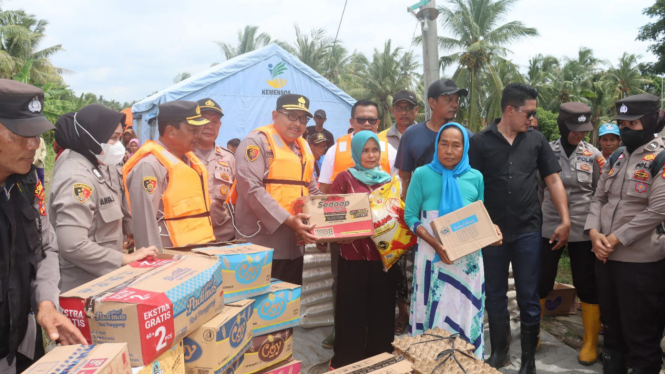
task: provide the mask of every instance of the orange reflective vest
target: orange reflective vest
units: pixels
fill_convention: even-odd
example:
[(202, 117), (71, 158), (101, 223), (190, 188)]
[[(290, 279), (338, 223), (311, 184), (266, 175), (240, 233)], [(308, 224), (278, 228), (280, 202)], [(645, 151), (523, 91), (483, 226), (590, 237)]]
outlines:
[(128, 203), (131, 204), (126, 177), (136, 164), (144, 157), (152, 153), (167, 170), (170, 182), (162, 196), (164, 220), (169, 232), (171, 241), (174, 246), (179, 247), (195, 244), (207, 243), (215, 240), (210, 215), (210, 198), (208, 190), (208, 174), (206, 168), (200, 160), (191, 152), (185, 153), (190, 161), (191, 167), (173, 155), (170, 151), (153, 141), (147, 141), (127, 162), (123, 167), (123, 181), (127, 195)]
[[(330, 180), (333, 182), (337, 175), (342, 172), (356, 165), (352, 158), (351, 146), (352, 134), (347, 134), (337, 139), (336, 144), (336, 151), (333, 172)], [(391, 170), (388, 152), (388, 143), (386, 139), (379, 137), (381, 154), (380, 159), (380, 165), (382, 170), (390, 174)]]
[[(315, 160), (305, 140), (301, 136), (297, 140), (298, 145), (303, 156), (302, 158), (293, 152), (289, 145), (286, 144), (274, 127), (274, 123), (254, 130), (254, 132), (261, 132), (265, 134), (274, 157), (270, 165), (268, 173), (263, 179), (263, 183), (267, 192), (277, 201), (279, 205), (293, 215), (292, 204), (299, 197), (309, 195), (309, 185), (311, 181), (314, 168)], [(234, 184), (226, 202), (235, 205), (237, 199), (236, 182)]]

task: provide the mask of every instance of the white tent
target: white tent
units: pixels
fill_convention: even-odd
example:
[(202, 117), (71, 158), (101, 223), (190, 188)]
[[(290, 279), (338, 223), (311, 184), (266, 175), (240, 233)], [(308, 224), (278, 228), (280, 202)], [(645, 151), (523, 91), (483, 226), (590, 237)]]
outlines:
[[(132, 109), (135, 129), (142, 142), (148, 139), (156, 139), (158, 134), (155, 121), (149, 121), (157, 116), (159, 104), (175, 100), (185, 100), (194, 101), (205, 98), (211, 98), (219, 103), (223, 111), (222, 126), (216, 143), (225, 147), (227, 141), (233, 138), (243, 138), (253, 130), (272, 122), (271, 112), (275, 109), (277, 96), (287, 93), (302, 94), (310, 99), (310, 112), (323, 108), (327, 114), (327, 121), (324, 126), (337, 138), (347, 133), (352, 106), (356, 101), (329, 81), (276, 44), (271, 44), (259, 50), (247, 53), (210, 68), (149, 97), (133, 105)], [(312, 119), (308, 125), (314, 124)]]

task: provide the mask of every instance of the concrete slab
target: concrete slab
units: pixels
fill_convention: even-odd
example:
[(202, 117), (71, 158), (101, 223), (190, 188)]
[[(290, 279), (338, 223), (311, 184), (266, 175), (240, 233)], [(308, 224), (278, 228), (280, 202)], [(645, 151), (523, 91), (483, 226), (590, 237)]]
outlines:
[[(557, 340), (554, 336), (542, 330), (541, 335), (541, 347), (536, 356), (536, 366), (539, 374), (556, 373), (602, 373), (602, 365), (598, 363), (588, 367), (580, 365), (577, 361), (578, 352)], [(294, 329), (294, 357), (302, 362), (302, 374), (322, 374), (328, 371), (328, 362), (332, 357), (333, 351), (322, 347), (321, 342), (332, 330), (332, 326), (309, 329), (298, 328)], [(501, 373), (512, 374), (518, 372), (521, 362), (521, 351), (520, 344), (519, 323), (513, 323), (511, 350), (511, 356), (512, 362), (511, 366), (501, 369)], [(489, 357), (491, 350), (488, 331), (486, 328), (486, 357)]]
[[(536, 355), (536, 368), (538, 373), (602, 373), (602, 365), (599, 363), (589, 366), (582, 366), (577, 362), (578, 352), (559, 341), (552, 335), (545, 331), (541, 331), (541, 346)], [(519, 327), (519, 322), (513, 323), (512, 336), (512, 341), (510, 349), (512, 365), (500, 370), (502, 373), (511, 374), (518, 372), (521, 364), (521, 347)], [(491, 350), (491, 346), (489, 338), (489, 332), (487, 328), (485, 332), (486, 357), (489, 357)]]

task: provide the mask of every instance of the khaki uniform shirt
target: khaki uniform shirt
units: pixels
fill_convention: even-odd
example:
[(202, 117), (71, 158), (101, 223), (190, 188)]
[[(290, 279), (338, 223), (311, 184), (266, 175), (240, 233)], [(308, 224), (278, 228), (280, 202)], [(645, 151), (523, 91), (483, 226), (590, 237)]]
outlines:
[[(265, 135), (259, 132), (252, 132), (240, 143), (236, 152), (236, 176), (237, 180), (236, 189), (238, 195), (234, 214), (235, 224), (238, 230), (235, 235), (239, 239), (243, 238), (252, 243), (275, 249), (273, 258), (279, 260), (287, 259), (292, 260), (304, 255), (304, 245), (296, 245), (296, 236), (294, 231), (289, 227), (283, 224), (290, 215), (266, 190), (262, 181), (267, 175), (274, 156)], [(254, 161), (250, 161), (246, 148), (251, 145), (259, 146), (259, 155)], [(313, 195), (321, 194), (316, 185), (316, 181), (312, 180), (309, 186), (309, 193)], [(298, 145), (294, 142), (290, 147), (296, 154), (301, 155)]]
[(388, 129), (386, 134), (388, 143), (396, 150), (398, 150), (402, 135), (399, 131), (398, 131), (396, 123)]
[[(584, 228), (589, 211), (590, 204), (598, 182), (602, 168), (605, 162), (600, 151), (589, 143), (581, 142), (570, 158), (566, 154), (559, 140), (549, 142), (562, 170), (559, 174), (566, 190), (571, 226), (569, 237), (569, 242), (590, 241), (589, 235), (584, 233)], [(553, 235), (554, 231), (562, 222), (551, 197), (550, 193), (542, 179), (539, 178), (539, 186), (543, 193), (542, 211), (543, 215), (542, 236), (549, 239)]]
[[(127, 177), (127, 186), (133, 220), (133, 226), (136, 248), (155, 246), (162, 252), (163, 248), (173, 246), (164, 220), (162, 196), (166, 189), (169, 182), (167, 169), (162, 165), (156, 157), (150, 154), (138, 161)], [(150, 192), (144, 187), (143, 180), (147, 177), (157, 178), (157, 187)], [(185, 155), (182, 160), (189, 166), (190, 161)], [(157, 140), (157, 144), (168, 149), (161, 141)]]
[(665, 220), (665, 173), (661, 167), (656, 175), (651, 175), (649, 169), (655, 156), (665, 149), (663, 138), (656, 138), (651, 142), (638, 148), (630, 155), (626, 150), (618, 159), (611, 170), (608, 161), (603, 169), (585, 226), (585, 230), (595, 229), (607, 236), (614, 234), (620, 242), (609, 256), (609, 260), (636, 263), (655, 262), (665, 258), (665, 235), (659, 234), (656, 228)]
[(123, 234), (131, 233), (131, 217), (128, 210), (123, 188), (121, 170), (119, 166), (102, 166), (95, 168), (87, 159), (77, 152), (66, 150), (58, 159), (55, 165), (52, 185), (49, 194), (48, 207), (51, 223), (55, 230), (60, 250), (61, 291), (64, 292), (95, 279), (120, 267), (123, 259)]
[(224, 203), (235, 179), (235, 158), (233, 153), (229, 150), (216, 146), (209, 150), (195, 149), (194, 153), (206, 166), (209, 176), (209, 192), (211, 200), (211, 216), (215, 238), (217, 242), (228, 241), (234, 239), (235, 233), (230, 217), (224, 205)]

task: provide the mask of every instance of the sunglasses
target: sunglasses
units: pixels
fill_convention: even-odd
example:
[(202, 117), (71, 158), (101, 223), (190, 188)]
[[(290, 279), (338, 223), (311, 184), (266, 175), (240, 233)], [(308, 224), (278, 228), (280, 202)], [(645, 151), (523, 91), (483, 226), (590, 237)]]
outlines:
[(513, 106), (516, 110), (516, 111), (521, 112), (526, 114), (528, 120), (529, 119), (533, 117), (536, 116), (537, 112), (538, 111), (531, 111), (525, 112), (520, 108)]
[(302, 124), (304, 125), (308, 123), (309, 119), (308, 115), (304, 115), (300, 116), (294, 113), (278, 111), (278, 113), (280, 113), (286, 116), (291, 121), (298, 121)]
[(368, 118), (358, 117), (352, 119), (356, 120), (359, 125), (362, 125), (366, 123), (364, 122), (368, 122), (372, 126), (376, 124), (378, 120), (377, 118)]

